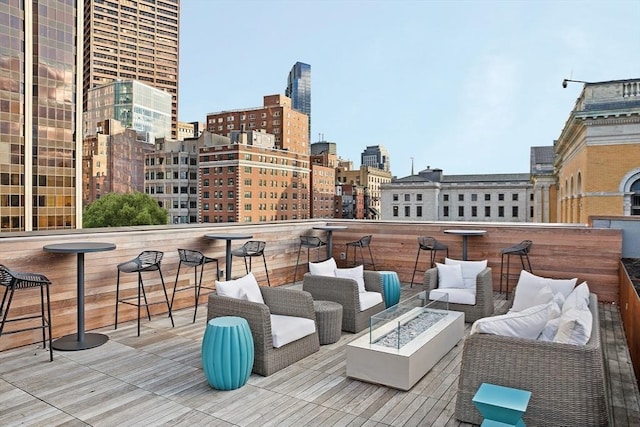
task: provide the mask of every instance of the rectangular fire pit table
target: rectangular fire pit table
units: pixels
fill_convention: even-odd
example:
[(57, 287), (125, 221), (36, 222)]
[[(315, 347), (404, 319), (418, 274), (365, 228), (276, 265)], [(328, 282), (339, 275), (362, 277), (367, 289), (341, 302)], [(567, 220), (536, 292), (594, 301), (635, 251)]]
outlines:
[[(446, 310), (447, 301), (433, 301), (426, 306), (426, 293), (421, 293), (398, 304), (372, 317), (369, 333), (349, 343), (346, 349), (346, 375), (352, 378), (408, 391), (447, 353), (464, 337), (464, 313)], [(421, 322), (415, 323), (418, 317), (428, 319)]]

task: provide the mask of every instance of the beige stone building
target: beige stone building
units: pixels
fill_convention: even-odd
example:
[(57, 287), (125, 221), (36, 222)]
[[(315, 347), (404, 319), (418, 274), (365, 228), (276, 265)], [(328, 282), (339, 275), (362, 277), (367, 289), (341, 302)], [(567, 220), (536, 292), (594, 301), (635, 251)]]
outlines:
[(640, 215), (640, 78), (593, 83), (586, 83), (554, 147), (555, 155), (555, 170), (558, 186), (558, 204), (559, 222), (588, 223), (591, 215), (618, 216)]
[(386, 184), (391, 182), (392, 176), (391, 172), (368, 166), (362, 166), (358, 169), (349, 169), (346, 162), (341, 162), (336, 172), (336, 177), (339, 184), (348, 184), (358, 186), (362, 188), (364, 193), (364, 218), (371, 219), (381, 219), (381, 185)]

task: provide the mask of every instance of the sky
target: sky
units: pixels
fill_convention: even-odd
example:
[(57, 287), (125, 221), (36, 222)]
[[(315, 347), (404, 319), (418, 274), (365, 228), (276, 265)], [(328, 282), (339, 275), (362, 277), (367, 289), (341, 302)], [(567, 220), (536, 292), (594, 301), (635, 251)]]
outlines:
[(181, 0), (179, 120), (204, 122), (208, 112), (261, 107), (265, 95), (284, 94), (290, 69), (298, 61), (311, 64), (311, 143), (323, 140), (337, 143), (338, 155), (359, 167), (361, 153), (370, 145), (383, 145), (389, 152), (392, 175), (404, 177), (429, 167), (442, 169), (444, 174), (529, 173), (530, 147), (551, 145), (559, 136), (584, 85), (575, 82), (562, 89), (563, 78), (592, 82), (640, 78), (640, 0), (579, 1), (561, 0), (502, 1), (312, 0), (278, 1), (254, 0)]

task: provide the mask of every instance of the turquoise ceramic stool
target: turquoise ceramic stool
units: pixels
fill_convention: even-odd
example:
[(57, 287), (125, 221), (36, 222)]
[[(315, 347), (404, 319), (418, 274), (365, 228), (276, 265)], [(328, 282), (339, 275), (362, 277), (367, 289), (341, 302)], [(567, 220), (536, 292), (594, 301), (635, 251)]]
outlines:
[(397, 273), (393, 271), (379, 271), (382, 277), (382, 283), (385, 303), (386, 309), (398, 303), (400, 299), (400, 295), (401, 291), (400, 282)]
[(230, 390), (239, 388), (245, 385), (251, 373), (254, 360), (254, 345), (252, 335), (248, 323), (244, 318), (228, 316), (215, 318), (208, 321), (203, 339), (202, 350), (202, 364), (205, 375), (211, 387), (220, 390)]
[(482, 424), (483, 427), (514, 426), (521, 427), (525, 426), (522, 417), (526, 410), (531, 396), (531, 392), (523, 390), (485, 383), (482, 383), (472, 400), (474, 404), (483, 416), (484, 420)]

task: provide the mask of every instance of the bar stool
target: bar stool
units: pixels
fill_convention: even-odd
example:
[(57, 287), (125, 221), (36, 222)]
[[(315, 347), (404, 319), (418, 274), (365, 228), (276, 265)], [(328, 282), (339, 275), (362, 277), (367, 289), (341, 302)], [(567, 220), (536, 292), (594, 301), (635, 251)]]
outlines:
[(349, 265), (349, 248), (353, 248), (354, 257), (352, 266), (356, 266), (356, 258), (357, 256), (356, 251), (358, 247), (360, 249), (363, 268), (365, 266), (365, 262), (363, 250), (365, 246), (368, 250), (370, 255), (371, 263), (374, 271), (376, 269), (375, 265), (370, 247), (370, 243), (373, 235), (367, 235), (356, 241), (346, 243), (346, 264)]
[[(0, 323), (0, 337), (4, 334), (11, 334), (38, 329), (42, 329), (42, 341), (43, 349), (46, 349), (46, 330), (48, 330), (49, 338), (49, 345), (50, 361), (53, 361), (51, 318), (50, 297), (49, 286), (51, 282), (43, 275), (34, 273), (24, 273), (12, 271), (5, 266), (0, 264), (0, 285), (5, 286), (2, 302), (0, 305), (0, 314), (2, 314), (2, 319)], [(11, 319), (7, 319), (12, 300), (16, 289), (21, 289), (36, 288), (40, 289), (40, 315), (21, 316)], [(16, 330), (4, 331), (5, 323), (23, 321), (41, 318), (41, 325), (21, 328)], [(47, 312), (45, 317), (45, 290), (46, 292), (46, 300)]]
[(318, 237), (314, 236), (301, 235), (300, 238), (300, 242), (296, 265), (294, 272), (294, 279), (293, 281), (295, 284), (296, 280), (297, 272), (301, 250), (303, 247), (307, 248), (307, 262), (311, 261), (310, 260), (310, 250), (316, 247), (317, 251), (317, 261), (320, 261), (320, 248), (326, 247), (326, 243)]
[[(523, 270), (528, 270), (531, 274), (532, 269), (529, 257), (528, 255), (532, 245), (532, 241), (528, 240), (524, 240), (518, 244), (505, 248), (501, 249), (501, 260), (500, 283), (500, 292), (502, 292), (502, 288), (503, 276), (506, 280), (506, 299), (509, 299), (509, 277), (515, 275), (515, 273), (509, 274), (510, 256), (519, 256)], [(506, 255), (507, 259), (507, 264), (506, 273), (503, 273), (504, 259)], [(524, 260), (528, 261), (526, 267)]]
[[(262, 256), (264, 264), (268, 285), (270, 287), (270, 282), (269, 277), (264, 250), (267, 242), (261, 241), (248, 241), (241, 247), (232, 251), (231, 253), (233, 257), (234, 256), (243, 257), (247, 275), (252, 269), (251, 262), (253, 257)], [(224, 280), (229, 280), (232, 278), (227, 278)], [(250, 261), (247, 264), (247, 259)]]
[(420, 255), (423, 250), (430, 252), (430, 267), (428, 268), (433, 268), (435, 265), (435, 261), (436, 255), (438, 251), (446, 251), (446, 257), (448, 257), (448, 246), (442, 243), (438, 242), (435, 238), (426, 236), (422, 236), (417, 238), (419, 246), (414, 267), (411, 283), (411, 287), (413, 286), (415, 274), (416, 274), (418, 262)]
[[(140, 312), (142, 305), (146, 308), (148, 320), (152, 320), (149, 309), (150, 305), (166, 303), (171, 321), (171, 325), (175, 327), (167, 292), (161, 269), (161, 261), (163, 257), (163, 252), (159, 251), (143, 251), (135, 258), (131, 260), (117, 265), (118, 274), (117, 275), (116, 296), (115, 329), (117, 329), (118, 319), (118, 307), (120, 303), (132, 305), (138, 307), (137, 330), (137, 335), (140, 336)], [(164, 301), (155, 301), (149, 302), (143, 285), (142, 272), (158, 271), (160, 277), (164, 295)], [(138, 279), (137, 296), (119, 298), (120, 276), (121, 271), (123, 273), (137, 273)], [(144, 300), (144, 302), (141, 301), (141, 295)]]
[[(206, 256), (201, 252), (196, 250), (178, 249), (179, 259), (179, 263), (174, 285), (170, 306), (172, 311), (176, 291), (177, 292), (194, 289), (195, 304), (193, 322), (195, 324), (199, 299), (202, 287), (213, 291), (215, 288), (204, 286), (202, 286), (203, 273), (205, 264), (210, 263), (215, 263), (216, 273), (216, 279), (219, 280), (219, 264), (218, 259)], [(183, 265), (187, 267), (194, 267), (194, 285), (177, 289), (178, 281), (180, 270)], [(200, 274), (198, 279), (198, 267), (200, 267)]]

